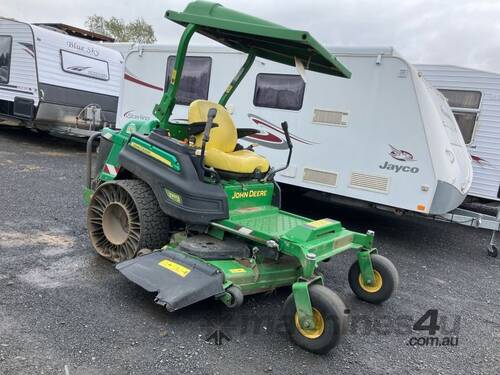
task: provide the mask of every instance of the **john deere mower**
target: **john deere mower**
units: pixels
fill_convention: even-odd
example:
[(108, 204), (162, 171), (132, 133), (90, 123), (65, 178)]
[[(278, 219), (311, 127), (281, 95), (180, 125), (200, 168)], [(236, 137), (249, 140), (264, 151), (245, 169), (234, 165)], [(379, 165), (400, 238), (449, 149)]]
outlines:
[[(266, 158), (256, 153), (251, 146), (245, 148), (237, 141), (259, 130), (236, 127), (225, 105), (249, 70), (256, 57), (309, 70), (346, 78), (350, 78), (350, 72), (307, 32), (294, 30), (205, 1), (194, 1), (182, 12), (166, 11), (166, 18), (184, 27), (170, 81), (159, 104), (154, 107), (154, 121), (129, 121), (119, 130), (106, 128), (88, 140), (87, 185), (83, 194), (88, 207), (87, 225), (91, 243), (100, 255), (119, 264), (115, 266), (125, 277), (149, 291), (157, 293), (155, 301), (171, 312), (208, 298), (215, 298), (231, 308), (241, 305), (245, 296), (291, 285), (292, 292), (283, 306), (283, 319), (291, 339), (305, 350), (324, 354), (338, 343), (347, 326), (347, 309), (339, 296), (326, 286), (317, 265), (349, 249), (357, 250), (357, 256), (348, 274), (349, 285), (359, 298), (370, 303), (379, 303), (389, 299), (398, 285), (398, 274), (392, 263), (373, 249), (374, 232), (356, 233), (344, 228), (339, 221), (329, 219), (313, 220), (280, 210), (281, 192), (273, 177), (285, 168), (272, 168)], [(217, 102), (194, 100), (189, 106), (187, 121), (171, 120), (189, 41), (196, 32), (248, 55), (246, 60)], [(287, 123), (283, 120), (282, 131), (289, 147), (287, 167), (292, 156), (292, 146)], [(95, 172), (92, 178), (92, 144), (100, 137)]]

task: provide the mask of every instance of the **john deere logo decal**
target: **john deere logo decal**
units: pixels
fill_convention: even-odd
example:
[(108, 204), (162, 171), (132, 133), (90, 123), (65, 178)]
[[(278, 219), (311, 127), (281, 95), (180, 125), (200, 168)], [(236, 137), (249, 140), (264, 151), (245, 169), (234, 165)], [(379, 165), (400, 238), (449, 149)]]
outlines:
[(233, 199), (251, 198), (262, 197), (266, 197), (268, 192), (267, 190), (250, 190), (248, 191), (234, 192), (232, 197), (230, 198)]

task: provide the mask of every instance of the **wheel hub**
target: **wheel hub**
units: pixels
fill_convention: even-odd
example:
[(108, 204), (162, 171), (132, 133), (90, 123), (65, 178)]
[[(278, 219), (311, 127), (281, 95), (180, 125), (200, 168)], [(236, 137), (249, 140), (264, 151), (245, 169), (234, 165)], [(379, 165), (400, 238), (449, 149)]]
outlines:
[(298, 331), (305, 337), (309, 339), (316, 339), (320, 337), (323, 333), (325, 328), (325, 323), (322, 315), (319, 310), (313, 307), (313, 314), (314, 328), (310, 329), (311, 328), (303, 328), (300, 322), (298, 313), (295, 313), (295, 324)]
[(365, 291), (369, 293), (375, 293), (379, 291), (382, 287), (383, 283), (381, 274), (376, 270), (373, 270), (374, 276), (374, 281), (370, 284), (366, 283), (363, 278), (361, 273), (359, 274), (358, 281), (361, 288)]
[(113, 202), (106, 207), (103, 213), (102, 222), (102, 226), (103, 232), (108, 241), (115, 245), (121, 245), (126, 242), (129, 237), (129, 233), (130, 227), (129, 222), (130, 222), (126, 208), (121, 204), (117, 202)]

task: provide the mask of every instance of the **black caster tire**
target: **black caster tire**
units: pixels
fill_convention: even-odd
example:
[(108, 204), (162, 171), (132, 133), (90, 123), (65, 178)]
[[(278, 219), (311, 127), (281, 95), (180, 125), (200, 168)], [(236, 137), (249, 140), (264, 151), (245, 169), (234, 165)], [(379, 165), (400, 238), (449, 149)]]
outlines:
[(372, 264), (375, 276), (375, 282), (371, 285), (365, 284), (362, 278), (358, 261), (354, 262), (350, 268), (348, 276), (349, 285), (358, 298), (369, 303), (378, 304), (383, 302), (390, 298), (397, 289), (399, 285), (399, 276), (396, 268), (392, 262), (387, 258), (377, 254), (373, 254), (371, 257)]
[(233, 285), (226, 289), (226, 292), (230, 294), (232, 298), (231, 297), (231, 302), (226, 306), (230, 308), (235, 308), (239, 307), (243, 304), (244, 298), (243, 294), (240, 288), (236, 286)]
[(488, 245), (487, 251), (488, 256), (490, 256), (496, 258), (498, 255), (498, 249), (496, 245)]
[(309, 291), (316, 328), (311, 330), (305, 329), (301, 327), (296, 309), (293, 293), (287, 298), (283, 307), (283, 318), (285, 326), (291, 340), (300, 347), (308, 351), (319, 354), (324, 354), (328, 352), (338, 344), (342, 336), (347, 330), (348, 321), (347, 317), (345, 304), (338, 295), (328, 288), (321, 285), (310, 285)]
[(139, 250), (144, 248), (157, 249), (168, 243), (169, 235), (169, 218), (162, 211), (152, 190), (145, 182), (138, 180), (119, 180), (102, 184), (97, 188), (90, 201), (87, 213), (87, 226), (91, 243), (98, 254), (111, 261), (118, 262), (134, 258)]

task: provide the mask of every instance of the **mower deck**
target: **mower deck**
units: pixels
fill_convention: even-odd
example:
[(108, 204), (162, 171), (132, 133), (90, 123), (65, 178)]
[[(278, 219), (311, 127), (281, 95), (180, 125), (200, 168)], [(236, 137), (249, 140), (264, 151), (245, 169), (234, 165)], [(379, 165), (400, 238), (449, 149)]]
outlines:
[(217, 268), (203, 261), (182, 252), (173, 250), (167, 250), (156, 252), (119, 263), (116, 267), (120, 272), (130, 280), (148, 291), (158, 293), (154, 302), (166, 307), (167, 311), (174, 311), (202, 300), (224, 292), (223, 283), (223, 276)]

